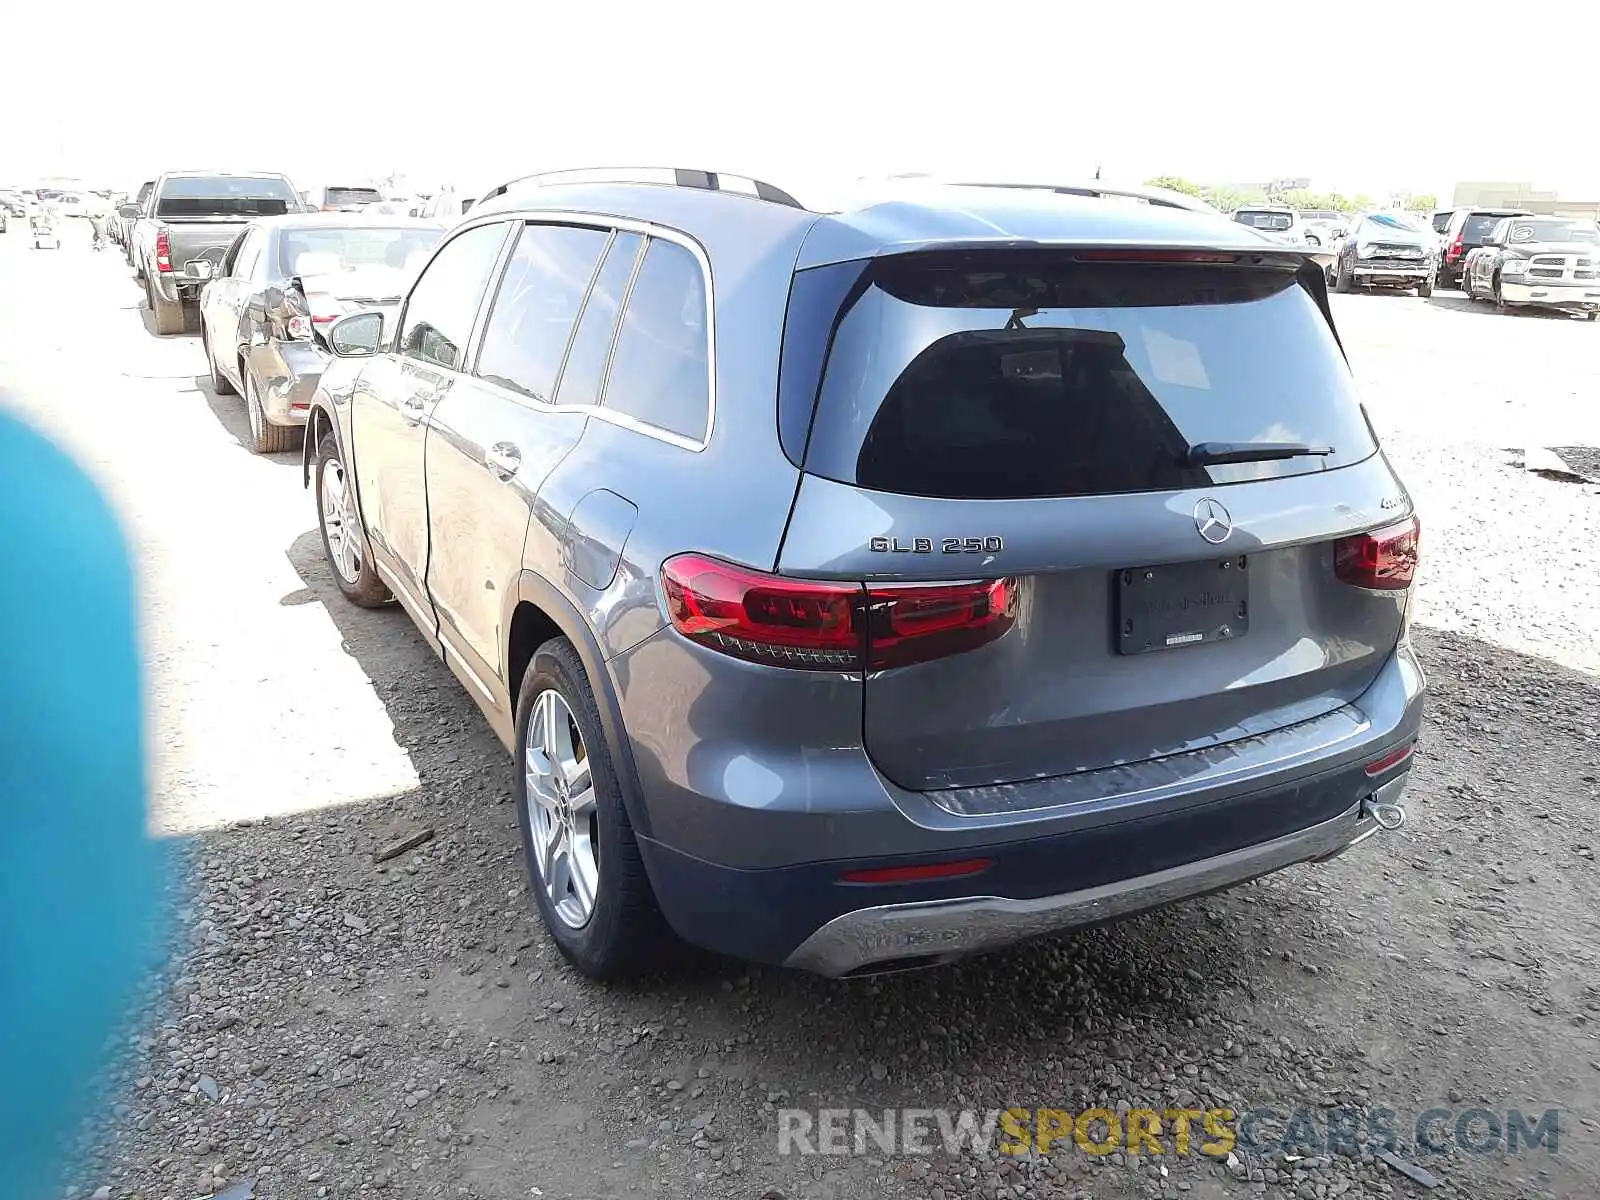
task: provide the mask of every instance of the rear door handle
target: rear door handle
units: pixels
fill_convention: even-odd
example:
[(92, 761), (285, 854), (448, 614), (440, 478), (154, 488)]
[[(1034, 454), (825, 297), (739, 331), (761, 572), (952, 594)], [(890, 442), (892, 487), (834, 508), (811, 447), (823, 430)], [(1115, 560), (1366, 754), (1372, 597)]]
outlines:
[(486, 452), (485, 461), (504, 481), (514, 476), (520, 467), (520, 451), (515, 445), (507, 442), (500, 442), (495, 444)]

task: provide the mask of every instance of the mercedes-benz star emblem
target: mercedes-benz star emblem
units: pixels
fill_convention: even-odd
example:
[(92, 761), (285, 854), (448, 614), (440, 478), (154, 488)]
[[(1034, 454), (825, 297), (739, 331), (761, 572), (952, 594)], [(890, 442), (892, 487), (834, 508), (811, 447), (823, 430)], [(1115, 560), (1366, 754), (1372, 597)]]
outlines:
[(1202, 498), (1195, 506), (1193, 516), (1198, 533), (1208, 543), (1219, 544), (1225, 541), (1231, 534), (1233, 527), (1232, 519), (1226, 508), (1219, 502), (1210, 498)]

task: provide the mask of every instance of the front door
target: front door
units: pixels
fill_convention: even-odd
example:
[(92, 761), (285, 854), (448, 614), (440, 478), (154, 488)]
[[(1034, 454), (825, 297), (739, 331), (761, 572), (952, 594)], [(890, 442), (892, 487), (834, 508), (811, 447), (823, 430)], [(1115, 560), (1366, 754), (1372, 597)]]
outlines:
[(500, 223), (469, 228), (443, 244), (416, 281), (399, 316), (398, 333), (389, 351), (375, 358), (362, 372), (352, 397), (352, 454), (364, 521), (376, 566), (388, 585), (426, 629), (434, 625), (423, 587), (429, 546), (424, 465), (425, 430), (432, 413), (456, 383), (482, 300), (505, 238), (507, 225)]
[[(460, 379), (435, 410), (429, 426), (426, 470), (431, 544), (427, 581), (447, 659), (494, 717), (510, 728), (515, 700), (510, 691), (506, 660), (508, 622), (534, 503), (544, 479), (580, 439), (588, 419), (585, 412), (553, 403), (579, 312), (603, 256), (615, 240), (608, 230), (567, 225), (523, 225), (485, 322), (473, 377)], [(626, 265), (630, 270), (638, 237), (626, 237)]]

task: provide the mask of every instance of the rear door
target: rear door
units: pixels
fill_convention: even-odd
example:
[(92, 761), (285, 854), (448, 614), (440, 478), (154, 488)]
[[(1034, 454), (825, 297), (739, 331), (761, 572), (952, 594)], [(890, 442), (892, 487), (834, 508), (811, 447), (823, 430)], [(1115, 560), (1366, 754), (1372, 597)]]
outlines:
[[(837, 326), (817, 396), (796, 504), (777, 567), (785, 575), (868, 581), (874, 586), (869, 638), (891, 649), (916, 642), (949, 651), (872, 671), (865, 682), (865, 746), (893, 782), (915, 789), (994, 785), (1150, 760), (1279, 728), (1341, 707), (1362, 694), (1397, 645), (1404, 593), (1367, 592), (1335, 579), (1332, 539), (1406, 517), (1409, 504), (1378, 451), (1329, 325), (1294, 273), (1190, 262), (1090, 261), (1063, 254), (987, 251), (907, 256), (869, 266)], [(1314, 452), (1296, 457), (1206, 465), (1226, 444), (1298, 444)], [(915, 585), (998, 580), (994, 589), (954, 604)], [(789, 325), (802, 329), (811, 285), (802, 271), (790, 300)], [(920, 636), (947, 624), (948, 637)]]
[(552, 469), (578, 441), (588, 419), (583, 411), (553, 402), (578, 316), (597, 269), (614, 240), (610, 229), (569, 225), (526, 224), (520, 228), (486, 321), (472, 377), (459, 379), (431, 414), (426, 466), (431, 551), (427, 571), (428, 592), (439, 618), (439, 637), (459, 675), (509, 724), (512, 703), (505, 672), (507, 602), (522, 567), (524, 543), (539, 488)]

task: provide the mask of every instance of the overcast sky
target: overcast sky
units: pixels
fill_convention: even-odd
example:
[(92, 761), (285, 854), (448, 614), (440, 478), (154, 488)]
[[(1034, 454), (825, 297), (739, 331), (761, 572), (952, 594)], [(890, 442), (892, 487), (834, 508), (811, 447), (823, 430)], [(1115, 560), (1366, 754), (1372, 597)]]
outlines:
[[(531, 170), (577, 165), (700, 165), (759, 176), (802, 195), (817, 181), (904, 171), (989, 178), (1080, 178), (1103, 166), (1105, 177), (1127, 182), (1166, 172), (1215, 183), (1307, 175), (1315, 187), (1385, 196), (1391, 188), (1448, 194), (1457, 180), (1525, 180), (1573, 198), (1600, 198), (1594, 71), (1541, 71), (1536, 105), (1487, 79), (1470, 95), (1462, 84), (1469, 56), (1486, 72), (1504, 58), (1514, 80), (1533, 67), (1527, 40), (1448, 29), (1437, 8), (1391, 0), (1380, 19), (1359, 17), (1368, 4), (1108, 3), (841, 2), (533, 4), (464, 0), (137, 5), (91, 1), (47, 6), (60, 23), (48, 26), (32, 4), (6, 21), (0, 49), (0, 185), (57, 173), (129, 188), (165, 167), (206, 166), (287, 171), (303, 187), (407, 170), (419, 186), (448, 179), (473, 190)], [(1561, 55), (1591, 45), (1584, 5), (1557, 0), (1531, 10), (1541, 45)]]

